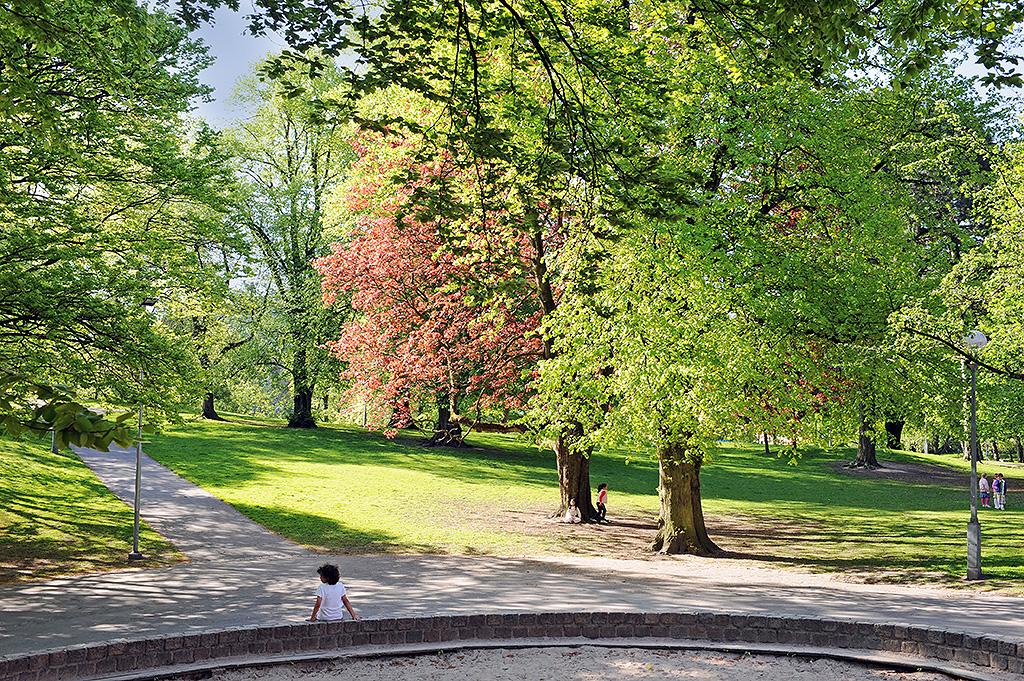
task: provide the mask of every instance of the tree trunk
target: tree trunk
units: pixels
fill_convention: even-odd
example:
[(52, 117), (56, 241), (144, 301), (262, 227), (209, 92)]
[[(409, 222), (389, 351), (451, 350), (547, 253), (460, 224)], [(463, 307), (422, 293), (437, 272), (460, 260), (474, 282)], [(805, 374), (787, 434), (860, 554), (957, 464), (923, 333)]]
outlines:
[(684, 448), (675, 445), (667, 445), (659, 454), (659, 494), (661, 509), (658, 533), (652, 545), (652, 550), (665, 554), (687, 553), (706, 556), (716, 554), (721, 551), (710, 538), (705, 527), (700, 495), (700, 464), (686, 460)]
[(863, 467), (873, 469), (881, 467), (877, 459), (874, 427), (868, 420), (865, 412), (865, 408), (862, 403), (860, 406), (860, 421), (857, 456), (850, 466), (856, 468)]
[[(198, 358), (200, 367), (204, 373), (204, 380), (208, 380), (209, 376), (205, 373), (209, 371), (212, 363), (208, 353), (203, 346), (202, 341), (205, 337), (207, 333), (207, 329), (201, 318), (197, 316), (192, 318), (192, 336), (199, 349)], [(208, 420), (224, 421), (225, 420), (216, 413), (214, 394), (208, 390), (204, 396), (201, 411), (201, 417)]]
[[(583, 435), (582, 427), (578, 425), (557, 435), (554, 447), (559, 484), (560, 502), (556, 516), (563, 516), (571, 499), (575, 501), (582, 522), (592, 522), (597, 520), (597, 510), (593, 503), (589, 472), (589, 453), (575, 451), (571, 445)], [(549, 228), (542, 225), (535, 202), (526, 199), (526, 221), (533, 250), (532, 259), (535, 289), (542, 313), (545, 318), (553, 314), (558, 307), (546, 260), (546, 237)], [(543, 359), (548, 360), (556, 356), (550, 333), (541, 334)], [(563, 213), (560, 209), (556, 214), (557, 228), (555, 233), (561, 233), (563, 228)]]
[(305, 349), (296, 349), (293, 359), (293, 409), (288, 422), (288, 428), (316, 428), (316, 423), (312, 415), (313, 387), (309, 381)]
[(559, 479), (560, 505), (555, 515), (561, 517), (565, 512), (570, 500), (574, 500), (583, 522), (589, 522), (597, 520), (597, 510), (593, 504), (589, 471), (589, 457), (583, 452), (574, 451), (570, 445), (582, 435), (578, 429), (559, 435), (556, 439), (554, 448)]
[(305, 388), (296, 391), (293, 397), (293, 410), (288, 423), (288, 427), (295, 428), (316, 428), (316, 423), (312, 415), (312, 390)]
[(886, 445), (888, 449), (897, 450), (902, 449), (902, 433), (904, 428), (905, 422), (901, 420), (886, 420), (885, 425), (887, 436)]
[(766, 432), (763, 433), (763, 438), (765, 455), (769, 457), (771, 456), (771, 452), (769, 442), (769, 434)]
[(1015, 438), (1016, 452), (1017, 459), (1019, 463), (1024, 463), (1024, 446), (1020, 437)]
[[(960, 443), (961, 450), (964, 460), (969, 462), (971, 459), (971, 449), (969, 440), (962, 440)], [(977, 455), (977, 461), (981, 461), (985, 460), (984, 453), (979, 443)]]
[(451, 411), (449, 402), (447, 397), (439, 397), (437, 405), (437, 422), (434, 433), (428, 443), (430, 446), (465, 447), (464, 436), (461, 425), (451, 420)]
[(992, 441), (992, 454), (995, 461), (1001, 461), (1000, 454), (997, 441)]
[(215, 399), (213, 393), (206, 393), (203, 400), (201, 417), (205, 419), (212, 420), (223, 421), (224, 419), (217, 414), (215, 406)]

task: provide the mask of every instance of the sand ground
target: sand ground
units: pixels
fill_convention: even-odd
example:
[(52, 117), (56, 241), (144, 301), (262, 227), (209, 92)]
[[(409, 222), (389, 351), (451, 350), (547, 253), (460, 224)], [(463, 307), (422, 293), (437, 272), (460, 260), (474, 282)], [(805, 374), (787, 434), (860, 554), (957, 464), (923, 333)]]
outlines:
[(747, 655), (706, 651), (671, 651), (581, 647), (577, 648), (542, 648), (521, 650), (493, 649), (407, 657), (336, 661), (317, 665), (292, 665), (220, 672), (212, 677), (213, 681), (593, 681), (670, 681), (681, 680), (720, 681), (740, 679), (747, 681), (952, 681), (952, 677), (936, 673), (887, 670), (843, 661), (764, 655)]

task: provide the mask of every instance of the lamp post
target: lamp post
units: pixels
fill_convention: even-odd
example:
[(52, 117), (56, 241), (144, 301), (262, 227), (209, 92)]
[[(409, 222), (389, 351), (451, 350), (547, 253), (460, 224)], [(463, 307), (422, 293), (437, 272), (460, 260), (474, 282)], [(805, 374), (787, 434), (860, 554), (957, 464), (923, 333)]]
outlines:
[[(976, 361), (971, 360), (967, 362), (971, 377), (970, 402), (970, 452), (971, 468), (970, 485), (971, 513), (967, 532), (968, 554), (967, 580), (979, 580), (983, 579), (981, 567), (981, 530), (977, 512), (978, 490), (977, 464), (978, 454), (977, 425), (977, 400), (976, 396), (978, 365)], [(973, 350), (979, 350), (987, 344), (988, 339), (981, 331), (973, 330), (964, 339), (964, 345)]]
[[(133, 549), (128, 555), (129, 562), (143, 559), (139, 544), (140, 516), (141, 488), (142, 458), (143, 403), (140, 398), (138, 414), (137, 435), (135, 451), (136, 455), (135, 470), (134, 509), (133, 542)], [(141, 304), (147, 313), (151, 313), (156, 305), (156, 298), (145, 298)], [(140, 368), (139, 375), (140, 390), (144, 381), (144, 370)]]

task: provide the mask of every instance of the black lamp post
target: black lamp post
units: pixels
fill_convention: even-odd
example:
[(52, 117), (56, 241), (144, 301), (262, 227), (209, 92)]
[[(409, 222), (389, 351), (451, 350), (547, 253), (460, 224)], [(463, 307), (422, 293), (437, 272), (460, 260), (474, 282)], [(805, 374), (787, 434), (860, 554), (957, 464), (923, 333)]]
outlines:
[[(970, 450), (971, 468), (970, 485), (971, 513), (967, 531), (968, 555), (967, 580), (983, 580), (981, 566), (981, 530), (977, 511), (978, 503), (978, 482), (977, 469), (978, 451), (977, 426), (977, 385), (978, 365), (976, 361), (967, 361), (971, 383), (970, 392)], [(973, 330), (964, 339), (964, 343), (969, 349), (978, 350), (987, 345), (988, 339), (981, 331)]]
[[(129, 562), (143, 559), (139, 544), (140, 516), (141, 490), (142, 458), (143, 403), (140, 399), (138, 415), (137, 434), (135, 451), (136, 455), (134, 501), (133, 549), (128, 555)], [(145, 298), (141, 304), (147, 313), (151, 313), (156, 306), (156, 298)], [(144, 370), (140, 368), (139, 373), (140, 390), (143, 384), (145, 375)]]

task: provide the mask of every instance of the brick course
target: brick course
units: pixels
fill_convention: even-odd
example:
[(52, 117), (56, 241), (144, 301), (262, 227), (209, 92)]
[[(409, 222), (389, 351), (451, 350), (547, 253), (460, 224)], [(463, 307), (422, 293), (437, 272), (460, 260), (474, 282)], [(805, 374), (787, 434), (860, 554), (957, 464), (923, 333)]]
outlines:
[(85, 646), (76, 646), (20, 656), (0, 657), (0, 681), (81, 681), (133, 670), (157, 669), (173, 665), (215, 662), (233, 657), (340, 651), (353, 646), (472, 640), (538, 638), (649, 638), (702, 640), (718, 642), (800, 645), (895, 652), (1001, 671), (1024, 672), (1024, 642), (966, 634), (930, 628), (795, 617), (701, 613), (578, 613), (500, 614), (387, 619), (229, 629), (198, 634), (165, 636), (135, 641), (119, 640)]

